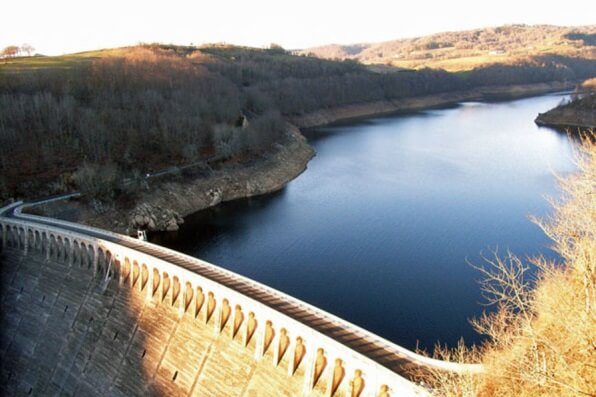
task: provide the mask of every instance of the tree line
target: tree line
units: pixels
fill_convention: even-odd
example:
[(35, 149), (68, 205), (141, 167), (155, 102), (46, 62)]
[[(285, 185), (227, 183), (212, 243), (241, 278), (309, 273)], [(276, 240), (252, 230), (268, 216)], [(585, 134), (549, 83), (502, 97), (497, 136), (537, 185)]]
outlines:
[(0, 53), (0, 58), (10, 58), (18, 56), (22, 54), (26, 54), (27, 56), (31, 56), (35, 50), (34, 47), (26, 43), (20, 46), (11, 45), (4, 48)]

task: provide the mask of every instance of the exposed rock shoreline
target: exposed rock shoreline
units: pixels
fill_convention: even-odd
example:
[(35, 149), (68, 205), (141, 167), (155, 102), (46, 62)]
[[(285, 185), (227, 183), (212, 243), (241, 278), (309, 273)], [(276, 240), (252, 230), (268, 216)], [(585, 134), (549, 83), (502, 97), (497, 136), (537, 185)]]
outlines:
[(479, 100), (509, 99), (571, 89), (575, 87), (574, 83), (553, 82), (532, 85), (487, 87), (464, 92), (448, 93), (390, 101), (358, 104), (323, 110), (296, 117), (289, 117), (287, 137), (283, 145), (277, 144), (273, 155), (246, 165), (241, 165), (212, 172), (210, 175), (189, 180), (169, 181), (160, 183), (146, 191), (139, 192), (134, 210), (124, 210), (111, 208), (99, 213), (80, 203), (70, 203), (71, 209), (46, 208), (42, 210), (50, 216), (63, 217), (61, 214), (70, 213), (68, 219), (122, 233), (131, 233), (138, 228), (156, 231), (177, 230), (184, 217), (223, 202), (270, 193), (281, 189), (305, 170), (309, 161), (316, 154), (298, 128), (309, 128), (353, 119), (406, 112), (452, 105), (462, 101)]
[(152, 187), (147, 191), (139, 192), (135, 208), (131, 211), (112, 209), (98, 215), (86, 208), (79, 209), (79, 222), (123, 233), (130, 233), (139, 228), (155, 231), (174, 231), (183, 221), (183, 217), (226, 201), (266, 194), (279, 190), (305, 170), (308, 162), (316, 153), (295, 126), (289, 125), (285, 143), (276, 145), (273, 155), (248, 165), (241, 165), (214, 171), (208, 176), (196, 178), (192, 180), (168, 181)]
[(573, 89), (577, 84), (573, 82), (560, 82), (556, 82), (522, 85), (481, 87), (476, 89), (459, 92), (447, 93), (401, 99), (402, 100), (381, 101), (362, 104), (357, 104), (322, 110), (304, 115), (288, 118), (292, 123), (300, 128), (309, 128), (360, 118), (410, 112), (437, 107), (453, 105), (463, 101), (478, 100), (488, 100), (511, 99)]

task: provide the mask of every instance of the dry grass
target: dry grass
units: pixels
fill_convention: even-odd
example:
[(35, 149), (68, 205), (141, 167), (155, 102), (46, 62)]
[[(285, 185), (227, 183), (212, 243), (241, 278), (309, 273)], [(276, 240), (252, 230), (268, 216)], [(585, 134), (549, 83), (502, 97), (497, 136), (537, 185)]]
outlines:
[(471, 50), (467, 51), (444, 49), (440, 49), (425, 51), (428, 55), (428, 59), (393, 59), (387, 60), (383, 59), (367, 62), (373, 64), (379, 62), (388, 63), (395, 67), (415, 69), (427, 68), (442, 69), (451, 72), (455, 72), (468, 71), (497, 64), (508, 65), (515, 65), (525, 60), (544, 55), (555, 54), (563, 56), (577, 56), (594, 57), (587, 51), (582, 51), (575, 47), (564, 45), (554, 45), (550, 46), (538, 46), (528, 49), (509, 51), (499, 54), (490, 54), (486, 51), (479, 51)]
[(506, 64), (512, 63), (508, 57), (500, 56), (477, 55), (475, 56), (471, 56), (446, 59), (414, 61), (412, 60), (395, 60), (391, 61), (391, 65), (395, 67), (414, 69), (418, 69), (428, 67), (436, 69), (442, 69), (451, 72), (455, 72), (473, 70), (473, 69), (501, 63)]
[[(578, 173), (560, 181), (564, 197), (559, 201), (553, 201), (554, 214), (551, 219), (535, 221), (554, 242), (554, 248), (563, 258), (562, 263), (556, 264), (540, 258), (524, 261), (510, 254), (503, 258), (496, 255), (479, 270), (486, 276), (482, 288), (489, 302), (496, 305), (496, 311), (473, 321), (474, 328), (488, 336), (488, 341), (478, 349), (470, 349), (461, 344), (454, 349), (437, 348), (434, 356), (459, 362), (481, 361), (486, 368), (482, 375), (459, 375), (436, 372), (426, 376), (425, 381), (435, 387), (436, 396), (596, 396), (596, 154), (595, 133), (586, 134), (578, 151)], [(527, 276), (530, 267), (536, 267), (535, 277), (530, 280)]]
[(587, 80), (586, 80), (581, 84), (581, 88), (584, 89), (596, 91), (596, 78), (592, 78)]

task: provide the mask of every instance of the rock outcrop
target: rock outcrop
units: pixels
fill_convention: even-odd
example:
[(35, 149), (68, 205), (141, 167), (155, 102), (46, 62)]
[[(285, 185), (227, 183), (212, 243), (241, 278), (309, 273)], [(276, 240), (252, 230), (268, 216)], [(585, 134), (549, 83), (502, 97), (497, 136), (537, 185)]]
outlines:
[(183, 217), (226, 201), (270, 193), (282, 189), (285, 185), (304, 171), (308, 162), (314, 155), (314, 151), (296, 127), (289, 124), (284, 144), (276, 144), (271, 153), (266, 157), (247, 164), (239, 164), (235, 166), (227, 166), (219, 170), (212, 170), (209, 174), (191, 179), (174, 178), (153, 184), (148, 191), (141, 191), (136, 199), (133, 211), (114, 208), (106, 213), (98, 214), (88, 209), (81, 211), (76, 221), (123, 233), (129, 233), (137, 229), (152, 231), (176, 231), (184, 221)]
[(265, 158), (248, 165), (239, 165), (214, 171), (208, 176), (186, 181), (170, 181), (162, 183), (158, 189), (153, 188), (148, 192), (143, 193), (137, 200), (142, 203), (141, 208), (150, 208), (145, 212), (134, 211), (127, 217), (135, 221), (135, 225), (140, 224), (134, 219), (138, 214), (142, 225), (153, 226), (146, 221), (153, 219), (149, 214), (153, 211), (157, 211), (155, 218), (159, 221), (163, 215), (166, 223), (154, 222), (156, 228), (147, 230), (176, 230), (173, 221), (196, 212), (216, 205), (222, 202), (265, 194), (279, 190), (305, 170), (308, 162), (314, 155), (314, 151), (296, 127), (290, 126), (284, 144), (276, 144), (272, 154)]
[(178, 230), (180, 224), (184, 223), (184, 221), (180, 214), (169, 208), (165, 208), (147, 203), (141, 203), (131, 212), (129, 217), (128, 226), (133, 229), (138, 229), (152, 231), (174, 231)]

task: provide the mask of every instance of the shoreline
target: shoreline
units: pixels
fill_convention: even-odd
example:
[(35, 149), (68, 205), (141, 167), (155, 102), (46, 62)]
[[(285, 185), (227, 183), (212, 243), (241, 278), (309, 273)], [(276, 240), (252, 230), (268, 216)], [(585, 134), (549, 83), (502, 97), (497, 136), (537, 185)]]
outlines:
[(596, 129), (596, 115), (593, 111), (587, 110), (568, 108), (564, 106), (558, 106), (538, 115), (534, 121), (539, 126), (547, 127), (563, 131), (579, 131), (583, 130)]
[(475, 89), (450, 93), (443, 93), (424, 96), (360, 104), (356, 104), (321, 110), (298, 116), (287, 117), (289, 121), (301, 129), (315, 128), (335, 123), (371, 117), (403, 114), (423, 110), (455, 105), (460, 102), (473, 100), (482, 101), (488, 101), (509, 100), (567, 90), (575, 88), (577, 82), (563, 82), (555, 81), (555, 82), (507, 86), (494, 86), (480, 87)]
[(301, 129), (314, 128), (336, 123), (378, 116), (396, 115), (434, 108), (451, 106), (463, 101), (476, 100), (485, 101), (508, 100), (566, 90), (576, 87), (574, 82), (552, 82), (526, 85), (484, 87), (462, 92), (446, 93), (388, 101), (349, 105), (286, 118), (288, 122), (287, 140), (282, 144), (277, 144), (275, 154), (246, 166), (240, 166), (216, 171), (207, 177), (180, 181), (165, 181), (151, 187), (149, 191), (140, 192), (132, 208), (124, 209), (112, 208), (98, 213), (82, 202), (56, 204), (41, 209), (48, 215), (82, 223), (126, 234), (145, 226), (152, 232), (176, 230), (185, 217), (224, 202), (267, 194), (280, 190), (307, 169), (308, 162), (315, 156), (315, 152), (301, 133)]
[(542, 118), (542, 114), (536, 118), (535, 122), (538, 126), (551, 128), (562, 131), (574, 130), (596, 129), (596, 124), (580, 123), (574, 123), (563, 120), (548, 119)]
[(190, 180), (176, 180), (159, 182), (146, 191), (140, 191), (135, 200), (135, 205), (129, 208), (109, 208), (99, 213), (91, 208), (91, 204), (75, 200), (44, 205), (38, 208), (44, 215), (70, 221), (81, 223), (124, 234), (136, 233), (135, 218), (146, 225), (152, 224), (147, 230), (152, 232), (177, 230), (177, 225), (183, 223), (182, 218), (224, 202), (266, 194), (280, 190), (307, 169), (307, 164), (316, 154), (305, 138), (295, 126), (289, 124), (285, 143), (275, 145), (275, 152), (265, 159), (259, 160), (247, 166), (237, 166), (214, 171), (211, 175)]

